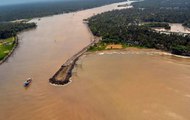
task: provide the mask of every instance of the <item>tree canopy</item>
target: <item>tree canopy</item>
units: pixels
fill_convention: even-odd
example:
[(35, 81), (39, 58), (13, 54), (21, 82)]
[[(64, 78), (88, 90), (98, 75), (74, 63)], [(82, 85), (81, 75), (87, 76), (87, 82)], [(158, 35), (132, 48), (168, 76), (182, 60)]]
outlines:
[[(103, 37), (102, 42), (109, 43), (119, 43), (126, 44), (132, 46), (138, 46), (150, 48), (154, 48), (163, 50), (171, 52), (175, 54), (190, 56), (190, 34), (185, 35), (181, 35), (176, 33), (166, 34), (151, 29), (151, 27), (155, 27), (161, 26), (168, 27), (168, 24), (162, 22), (169, 22), (176, 23), (174, 22), (184, 23), (185, 26), (189, 26), (189, 22), (190, 14), (187, 9), (188, 9), (184, 3), (178, 1), (170, 5), (171, 0), (146, 0), (141, 3), (141, 2), (134, 4), (135, 8), (120, 10), (116, 10), (100, 14), (94, 16), (89, 19), (89, 26), (92, 31), (94, 35)], [(179, 9), (168, 9), (168, 7), (176, 7), (180, 2)], [(162, 6), (162, 2), (166, 2), (169, 3)], [(145, 22), (149, 22), (151, 24), (145, 24), (141, 24)], [(153, 2), (155, 4), (150, 4)]]
[(127, 0), (74, 0), (70, 1), (62, 1), (44, 2), (32, 3), (16, 5), (2, 6), (0, 6), (0, 22), (5, 21), (11, 21), (21, 19), (28, 19), (36, 17), (42, 17), (52, 15), (65, 13), (79, 10), (92, 8), (116, 2), (120, 2), (125, 1)]
[(31, 28), (35, 28), (36, 26), (36, 24), (34, 23), (14, 23), (8, 22), (10, 23), (0, 23), (0, 39), (4, 39), (15, 36), (17, 33), (23, 31), (23, 30)]

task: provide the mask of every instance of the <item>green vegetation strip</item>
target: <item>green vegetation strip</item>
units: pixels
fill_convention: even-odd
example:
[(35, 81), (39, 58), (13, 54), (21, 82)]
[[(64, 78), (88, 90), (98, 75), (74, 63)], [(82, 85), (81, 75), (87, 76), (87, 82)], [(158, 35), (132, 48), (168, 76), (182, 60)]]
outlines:
[(98, 43), (93, 46), (92, 46), (87, 50), (92, 52), (93, 51), (98, 51), (105, 50), (107, 45), (105, 44), (107, 43), (100, 42)]
[(0, 23), (0, 64), (2, 63), (9, 57), (16, 47), (18, 43), (17, 37), (15, 37), (18, 33), (31, 28), (36, 28), (37, 25), (34, 23), (17, 22), (7, 22), (5, 23)]
[[(147, 22), (164, 22), (177, 23), (181, 23), (185, 26), (190, 28), (190, 0), (144, 0), (140, 2), (135, 2), (131, 4), (134, 6), (135, 10), (138, 10), (142, 13), (139, 13), (140, 18)], [(137, 13), (136, 11), (135, 13)]]
[(5, 40), (0, 40), (0, 62), (2, 60), (11, 52), (15, 45), (15, 37), (10, 37), (12, 38), (3, 39)]
[(7, 22), (5, 23), (0, 23), (0, 39), (6, 39), (17, 35), (17, 33), (27, 29), (35, 28), (38, 26), (34, 23), (30, 23), (20, 22), (13, 22), (15, 23), (11, 22)]
[[(185, 23), (184, 25), (188, 26), (189, 24), (188, 20), (190, 20), (190, 11), (189, 13), (190, 4), (189, 0), (183, 0), (183, 1), (175, 0), (172, 1), (173, 4), (171, 5), (171, 0), (145, 0), (145, 1), (133, 4), (135, 7), (131, 9), (117, 10), (112, 11), (96, 15), (90, 18), (88, 23), (90, 28), (94, 35), (102, 37), (102, 42), (89, 49), (93, 51), (105, 49), (104, 44), (120, 44), (130, 46), (136, 46), (148, 48), (153, 48), (170, 52), (179, 55), (190, 56), (190, 34), (181, 34), (173, 33), (167, 34), (156, 31), (150, 28), (155, 27), (162, 27), (170, 29), (168, 22), (172, 22)], [(185, 1), (188, 4), (184, 4)]]

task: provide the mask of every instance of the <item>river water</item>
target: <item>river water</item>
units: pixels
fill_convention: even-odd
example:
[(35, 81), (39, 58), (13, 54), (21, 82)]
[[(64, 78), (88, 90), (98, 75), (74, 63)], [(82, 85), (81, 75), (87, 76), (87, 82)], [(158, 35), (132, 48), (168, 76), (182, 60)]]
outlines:
[[(126, 120), (127, 118), (137, 120), (146, 120), (150, 119), (159, 120), (186, 120), (190, 119), (189, 113), (190, 111), (190, 92), (189, 87), (190, 83), (189, 79), (190, 75), (189, 59), (179, 58), (169, 56), (141, 54), (122, 54), (93, 54), (83, 58), (79, 61), (70, 84), (66, 86), (54, 86), (49, 84), (48, 80), (60, 67), (66, 60), (90, 43), (92, 37), (85, 24), (83, 24), (83, 20), (95, 14), (115, 9), (119, 3), (82, 11), (59, 15), (41, 18), (41, 20), (33, 19), (38, 25), (37, 29), (24, 32), (19, 35), (20, 43), (14, 54), (10, 57), (8, 61), (0, 66), (0, 120), (60, 120), (64, 119), (71, 120)], [(27, 89), (23, 88), (23, 83), (27, 77), (33, 78), (33, 84)]]
[(180, 23), (171, 23), (169, 24), (171, 28), (170, 30), (167, 30), (163, 28), (157, 28), (154, 30), (161, 31), (171, 32), (184, 33), (190, 33), (190, 28), (185, 27)]
[(156, 50), (138, 49), (131, 48), (125, 51), (109, 51), (99, 52), (87, 55), (82, 57), (78, 62), (73, 79), (73, 82), (70, 87), (77, 91), (76, 99), (73, 102), (77, 107), (79, 103), (81, 114), (85, 114), (86, 113), (88, 117), (93, 116), (94, 119), (101, 120), (189, 120), (190, 118), (190, 59), (184, 59), (173, 56), (171, 56)]
[[(70, 113), (70, 117), (67, 117), (68, 120), (73, 118), (72, 111), (73, 108), (70, 110), (66, 108), (65, 104), (70, 105), (66, 102), (72, 102), (71, 98), (63, 91), (68, 87), (57, 87), (50, 85), (48, 81), (52, 76), (60, 67), (65, 61), (84, 47), (88, 45), (91, 41), (92, 37), (87, 27), (82, 20), (99, 13), (115, 9), (117, 9), (117, 5), (126, 3), (128, 2), (123, 2), (86, 10), (65, 14), (52, 16), (41, 18), (41, 20), (35, 19), (31, 20), (38, 23), (37, 29), (27, 31), (20, 34), (19, 37), (20, 38), (18, 47), (14, 53), (8, 60), (8, 61), (0, 66), (0, 120), (39, 120), (37, 119), (44, 120), (59, 120), (64, 118), (64, 113), (66, 112)], [(29, 77), (33, 78), (33, 82), (31, 87), (27, 89), (23, 89), (23, 82)], [(76, 119), (77, 116), (74, 115)]]

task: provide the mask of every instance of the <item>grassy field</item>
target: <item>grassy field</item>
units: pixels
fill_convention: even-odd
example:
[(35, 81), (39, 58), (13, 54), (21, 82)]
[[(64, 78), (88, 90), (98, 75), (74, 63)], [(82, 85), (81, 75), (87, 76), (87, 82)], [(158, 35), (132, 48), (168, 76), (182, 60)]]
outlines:
[(87, 50), (92, 52), (95, 51), (108, 50), (116, 49), (120, 49), (130, 47), (125, 45), (126, 44), (114, 44), (102, 42), (100, 42), (96, 44), (95, 45), (90, 47), (90, 48)]
[(15, 37), (11, 37), (11, 38), (0, 40), (0, 60), (1, 60), (5, 59), (3, 58), (6, 57), (13, 48), (15, 44)]

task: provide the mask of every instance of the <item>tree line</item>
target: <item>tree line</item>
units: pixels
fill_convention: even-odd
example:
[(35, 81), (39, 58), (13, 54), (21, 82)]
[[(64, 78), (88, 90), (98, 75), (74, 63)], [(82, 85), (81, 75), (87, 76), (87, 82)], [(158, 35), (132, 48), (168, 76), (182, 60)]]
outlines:
[(149, 22), (147, 23), (143, 23), (143, 25), (148, 27), (155, 28), (164, 28), (168, 30), (171, 29), (171, 25), (170, 27), (169, 23), (164, 23), (166, 22), (162, 23), (164, 22)]
[(44, 2), (32, 3), (15, 5), (1, 6), (0, 9), (0, 22), (5, 21), (11, 21), (21, 19), (28, 19), (38, 17), (42, 17), (52, 15), (65, 13), (69, 12), (76, 11), (84, 9), (87, 9), (104, 5), (116, 2), (120, 2), (125, 1), (127, 0), (73, 0), (71, 1), (62, 1)]
[[(107, 43), (120, 43), (125, 44), (131, 46), (137, 46), (149, 48), (154, 48), (171, 52), (172, 53), (181, 55), (190, 56), (190, 36), (189, 34), (185, 35), (186, 34), (182, 35), (175, 33), (167, 34), (155, 31), (150, 27), (159, 26), (163, 26), (167, 27), (167, 24), (163, 23), (158, 24), (154, 22), (180, 22), (187, 26), (189, 25), (189, 22), (186, 23), (190, 17), (190, 13), (187, 12), (185, 7), (184, 6), (181, 8), (176, 10), (172, 9), (160, 8), (161, 2), (159, 5), (155, 4), (160, 7), (154, 7), (154, 4), (149, 5), (150, 7), (145, 8), (137, 7), (137, 4), (133, 9), (116, 10), (100, 14), (97, 15), (90, 18), (89, 19), (89, 26), (95, 36), (100, 36), (103, 38), (102, 42)], [(151, 0), (156, 2), (160, 1), (165, 2), (170, 1), (172, 0)], [(146, 23), (146, 22), (149, 22), (148, 26), (141, 23)], [(173, 3), (172, 7), (173, 6), (179, 2), (181, 1), (177, 1), (177, 3)], [(142, 6), (139, 1), (138, 6)], [(185, 4), (183, 2), (179, 5), (182, 6), (181, 4)], [(148, 3), (147, 1), (151, 1), (149, 0), (144, 0)], [(184, 11), (186, 11), (185, 15)]]
[(131, 4), (135, 7), (133, 8), (144, 10), (141, 14), (145, 13), (144, 14), (144, 19), (145, 21), (160, 22), (166, 22), (177, 23), (181, 23), (185, 26), (190, 28), (190, 0), (145, 0), (141, 2), (136, 2)]
[(17, 33), (30, 28), (35, 28), (36, 26), (36, 24), (34, 23), (20, 23), (14, 22), (16, 23), (10, 22), (6, 23), (0, 23), (0, 39), (5, 39), (11, 37), (16, 36)]

